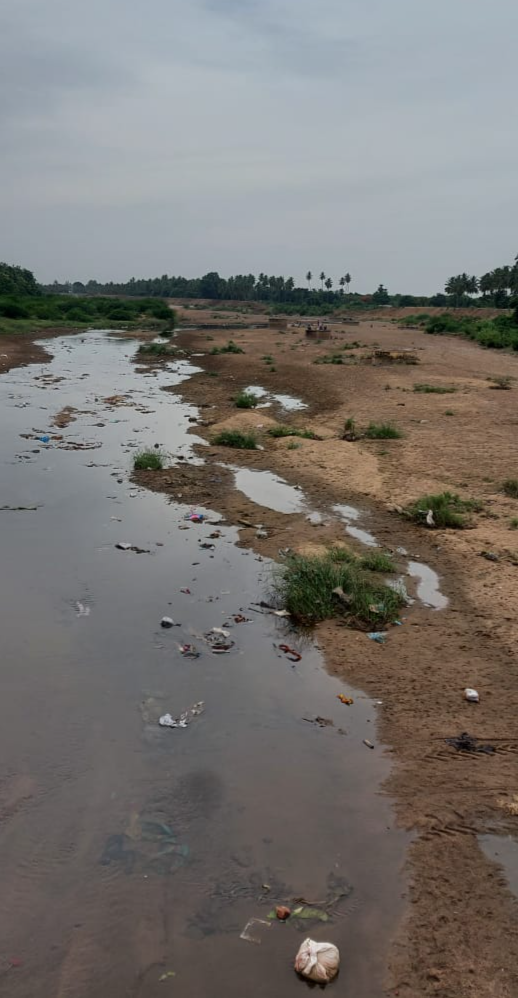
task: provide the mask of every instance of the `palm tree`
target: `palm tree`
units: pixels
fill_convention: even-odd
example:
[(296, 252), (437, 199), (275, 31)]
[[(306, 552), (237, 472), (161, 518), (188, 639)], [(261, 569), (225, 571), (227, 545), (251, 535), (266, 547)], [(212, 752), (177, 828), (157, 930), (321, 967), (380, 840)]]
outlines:
[(347, 272), (344, 278), (344, 280), (347, 286), (348, 294), (349, 292), (349, 286), (351, 282), (352, 279), (350, 274), (351, 273)]
[(320, 279), (322, 283), (322, 291), (324, 288), (324, 283), (326, 276), (324, 272), (322, 271), (320, 275)]
[(333, 284), (333, 282), (331, 278), (327, 278), (325, 282), (325, 286), (328, 291), (331, 291)]
[(340, 289), (340, 293), (343, 297), (344, 292), (344, 288), (346, 281), (345, 282), (345, 277), (341, 277), (339, 281)]
[(313, 276), (311, 271), (309, 269), (306, 275), (306, 279), (308, 283), (308, 290), (311, 291), (311, 281)]

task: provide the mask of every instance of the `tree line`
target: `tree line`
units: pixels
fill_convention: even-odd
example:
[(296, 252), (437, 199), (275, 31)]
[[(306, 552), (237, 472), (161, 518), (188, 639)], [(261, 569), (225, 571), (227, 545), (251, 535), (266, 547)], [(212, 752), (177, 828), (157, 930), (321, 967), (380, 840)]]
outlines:
[(505, 308), (517, 303), (513, 300), (518, 297), (518, 254), (512, 264), (498, 267), (478, 277), (464, 273), (453, 276), (448, 279), (445, 286), (445, 290), (457, 306), (474, 303), (470, 296), (480, 294), (482, 303)]
[(0, 262), (0, 295), (21, 295), (36, 296), (42, 294), (41, 289), (37, 282), (32, 272), (19, 266), (15, 266)]

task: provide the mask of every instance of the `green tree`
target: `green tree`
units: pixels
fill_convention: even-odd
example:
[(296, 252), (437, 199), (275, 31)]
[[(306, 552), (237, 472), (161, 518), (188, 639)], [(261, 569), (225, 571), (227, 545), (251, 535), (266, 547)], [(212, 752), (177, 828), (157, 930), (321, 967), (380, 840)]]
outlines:
[(320, 279), (322, 287), (322, 292), (324, 289), (324, 282), (326, 278), (326, 276), (324, 272), (322, 271), (320, 275)]
[(346, 281), (345, 282), (345, 277), (341, 277), (339, 281), (340, 289), (340, 294), (343, 295), (344, 293), (344, 288)]
[(347, 272), (344, 278), (348, 293), (349, 293), (349, 287), (352, 279), (350, 274), (351, 273)]
[(446, 293), (453, 296), (455, 307), (459, 307), (462, 303), (465, 295), (475, 294), (478, 289), (478, 282), (476, 276), (470, 276), (464, 272), (462, 274), (453, 276), (446, 281), (445, 289)]
[(325, 286), (328, 291), (330, 292), (333, 286), (333, 282), (331, 278), (327, 278), (325, 282)]
[(390, 304), (390, 297), (386, 288), (381, 284), (380, 284), (377, 289), (372, 296), (372, 300), (375, 304), (380, 305)]
[(312, 273), (309, 269), (306, 275), (306, 280), (308, 283), (308, 289), (310, 293), (311, 291), (311, 285), (312, 277), (313, 277)]

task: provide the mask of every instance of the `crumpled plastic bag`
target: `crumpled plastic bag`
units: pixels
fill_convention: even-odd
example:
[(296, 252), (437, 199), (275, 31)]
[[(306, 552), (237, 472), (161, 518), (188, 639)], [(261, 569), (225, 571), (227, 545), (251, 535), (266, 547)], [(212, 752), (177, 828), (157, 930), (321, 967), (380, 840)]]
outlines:
[(338, 972), (340, 964), (340, 956), (338, 948), (333, 943), (319, 942), (307, 938), (300, 947), (295, 960), (295, 971), (308, 979), (321, 984), (327, 984), (335, 978)]

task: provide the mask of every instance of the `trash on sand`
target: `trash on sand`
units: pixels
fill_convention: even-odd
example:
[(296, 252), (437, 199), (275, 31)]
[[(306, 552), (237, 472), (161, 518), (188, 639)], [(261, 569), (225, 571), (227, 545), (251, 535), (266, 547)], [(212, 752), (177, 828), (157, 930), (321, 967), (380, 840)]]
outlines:
[(458, 751), (478, 753), (492, 754), (496, 752), (495, 746), (488, 744), (480, 744), (478, 739), (465, 731), (458, 736), (445, 739), (445, 742), (453, 747)]
[(471, 688), (466, 688), (464, 691), (464, 696), (467, 701), (472, 702), (478, 703), (480, 699), (479, 694), (475, 689)]
[(346, 605), (350, 604), (352, 601), (352, 597), (344, 592), (343, 588), (339, 586), (332, 590), (332, 595), (336, 596), (340, 601)]
[(496, 553), (489, 551), (481, 551), (480, 556), (492, 562), (499, 562), (499, 557)]
[(381, 644), (385, 642), (387, 634), (387, 632), (369, 632), (367, 636), (369, 639)]
[(186, 514), (185, 519), (191, 522), (196, 523), (203, 523), (205, 519), (204, 514), (199, 513), (192, 511), (190, 513)]
[(344, 694), (337, 694), (337, 698), (341, 701), (342, 704), (349, 705), (353, 705), (355, 700), (351, 697), (349, 697)]
[(371, 749), (374, 749), (375, 746), (371, 743), (369, 739), (364, 739), (363, 742), (364, 745)]
[(177, 718), (173, 718), (169, 712), (159, 718), (159, 725), (163, 727), (174, 728), (185, 728), (189, 725), (193, 718), (200, 715), (204, 712), (205, 706), (204, 702), (200, 701), (184, 712)]
[(283, 652), (287, 656), (289, 661), (298, 662), (302, 660), (302, 655), (292, 648), (286, 644), (279, 644), (279, 650)]
[(233, 616), (233, 620), (235, 624), (245, 623), (247, 622), (251, 622), (251, 618), (247, 618), (243, 615), (241, 614), (237, 614)]
[(340, 958), (339, 951), (333, 943), (316, 942), (308, 938), (302, 944), (296, 956), (294, 967), (296, 972), (305, 978), (321, 984), (327, 984), (335, 978), (338, 972), (340, 964)]
[(143, 549), (137, 546), (127, 542), (118, 542), (115, 546), (117, 549), (125, 551), (131, 551), (138, 554), (142, 553), (146, 553), (150, 554), (152, 552), (148, 549)]
[(38, 439), (42, 442), (46, 444), (47, 442), (48, 444), (50, 440), (50, 436), (45, 434), (45, 435), (40, 436)]
[(185, 594), (191, 594), (191, 592), (189, 588), (181, 588), (180, 591), (180, 593)]
[(240, 935), (241, 939), (257, 944), (261, 944), (262, 941), (261, 936), (262, 931), (271, 927), (271, 923), (261, 919), (253, 918), (248, 921)]
[(161, 627), (166, 629), (174, 627), (174, 621), (171, 617), (167, 616), (164, 616), (161, 620)]
[(429, 509), (426, 515), (426, 522), (427, 526), (431, 527), (435, 527), (435, 522), (434, 518), (433, 511), (432, 509)]
[(281, 905), (276, 907), (275, 910), (276, 918), (281, 921), (286, 921), (290, 917), (291, 913), (289, 908)]
[(77, 601), (75, 605), (77, 609), (77, 617), (89, 616), (91, 611), (89, 607), (85, 607), (83, 603)]
[(288, 610), (283, 609), (281, 610), (273, 610), (273, 615), (278, 616), (276, 617), (283, 618), (290, 617), (291, 615)]
[(207, 542), (202, 542), (204, 543), (200, 543), (200, 548), (210, 550), (215, 550), (215, 545)]
[(267, 531), (263, 529), (257, 529), (256, 533), (255, 535), (257, 539), (267, 539), (269, 535)]
[(167, 971), (160, 976), (158, 980), (160, 982), (164, 982), (169, 979), (176, 977), (176, 972), (172, 971)]

